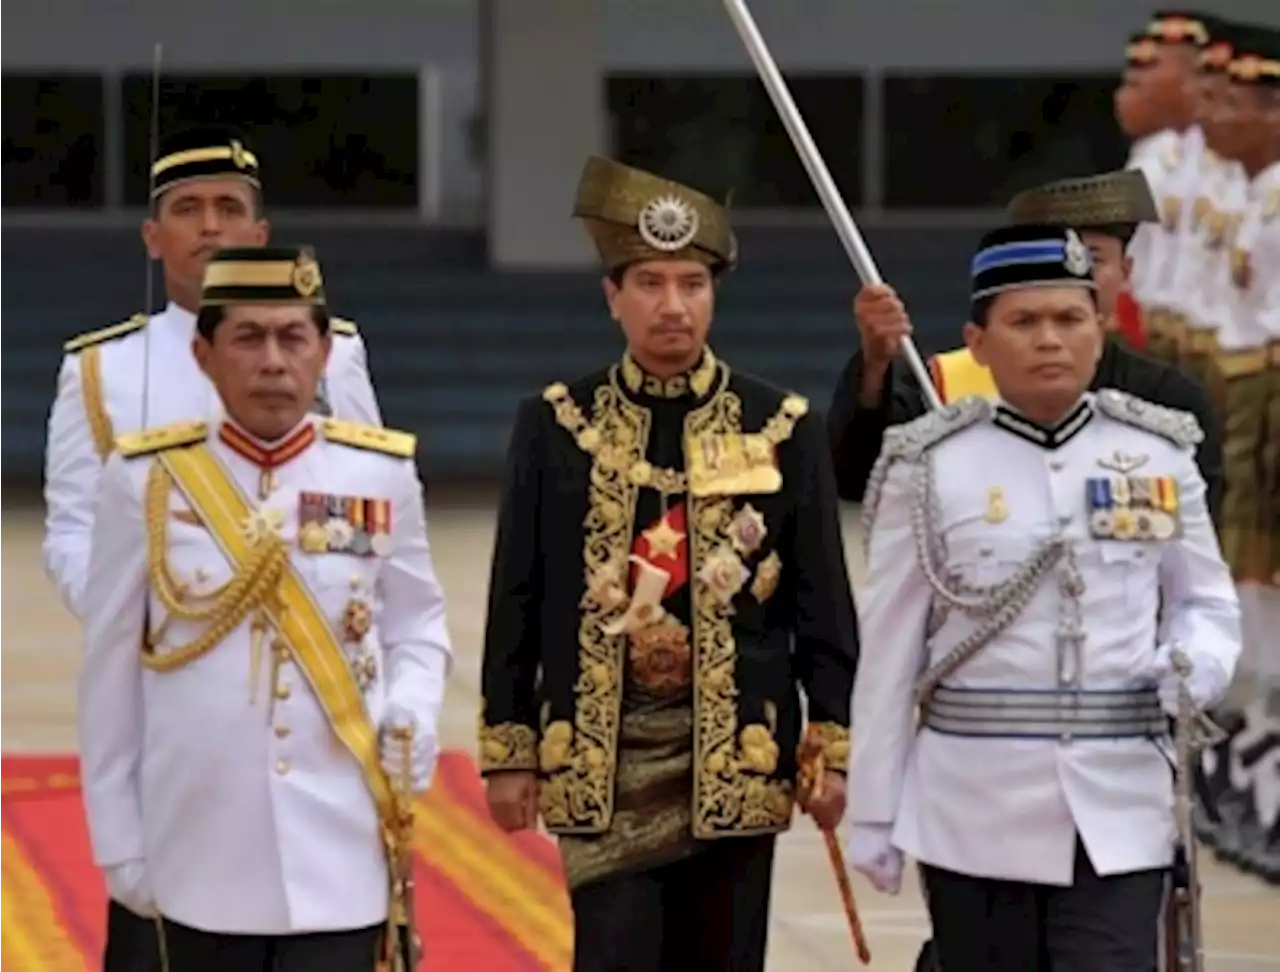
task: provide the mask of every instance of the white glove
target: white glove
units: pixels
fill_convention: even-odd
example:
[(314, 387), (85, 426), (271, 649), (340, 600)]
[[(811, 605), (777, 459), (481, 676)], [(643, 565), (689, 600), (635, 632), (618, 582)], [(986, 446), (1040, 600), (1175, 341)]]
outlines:
[[(1216, 657), (1206, 653), (1195, 655), (1182, 649), (1190, 660), (1191, 670), (1186, 679), (1186, 685), (1196, 709), (1205, 709), (1219, 701), (1229, 688), (1231, 678)], [(1166, 644), (1158, 647), (1153, 664), (1153, 673), (1158, 682), (1158, 692), (1162, 707), (1169, 716), (1176, 717), (1178, 713), (1182, 678), (1175, 670), (1173, 662), (1174, 645)]]
[[(381, 763), (394, 788), (408, 775), (412, 781), (412, 793), (423, 793), (429, 788), (434, 773), (439, 751), (435, 733), (422, 730), (414, 713), (397, 702), (390, 702), (382, 721), (381, 744)], [(396, 729), (402, 730), (406, 729), (412, 731), (412, 743), (408, 756), (410, 766), (405, 766), (406, 748), (402, 740), (396, 738)]]
[(864, 875), (879, 892), (895, 895), (900, 891), (903, 866), (903, 853), (892, 845), (890, 838), (892, 826), (883, 824), (854, 824), (851, 827), (846, 849), (847, 858), (853, 869)]
[(145, 862), (140, 859), (134, 859), (108, 868), (105, 873), (105, 878), (109, 897), (143, 918), (153, 917), (158, 913), (147, 875)]

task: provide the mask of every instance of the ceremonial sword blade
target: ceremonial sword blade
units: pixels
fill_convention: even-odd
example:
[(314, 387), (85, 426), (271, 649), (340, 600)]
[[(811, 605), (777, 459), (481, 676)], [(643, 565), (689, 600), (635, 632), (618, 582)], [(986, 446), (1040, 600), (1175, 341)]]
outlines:
[[(744, 0), (724, 0), (725, 7), (781, 119), (844, 248), (857, 274), (865, 285), (881, 285), (883, 281), (868, 248), (835, 183)], [(910, 337), (904, 337), (902, 347), (906, 360), (932, 409), (942, 409), (942, 404), (926, 367)]]

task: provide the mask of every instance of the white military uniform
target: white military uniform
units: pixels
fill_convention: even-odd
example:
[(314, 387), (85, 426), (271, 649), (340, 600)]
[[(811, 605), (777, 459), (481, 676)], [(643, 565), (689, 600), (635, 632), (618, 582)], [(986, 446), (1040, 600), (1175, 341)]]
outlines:
[[(246, 498), (288, 544), (290, 565), (342, 643), (353, 673), (359, 672), (369, 721), (377, 728), (388, 706), (412, 712), (420, 732), (434, 737), (451, 658), (443, 595), (430, 555), (421, 488), (412, 457), (412, 435), (311, 416), (303, 425), (319, 431), (306, 449), (274, 470), (271, 494), (259, 502), (262, 466), (222, 439), (219, 423), (198, 423), (123, 440), (102, 473), (85, 597), (86, 655), (79, 686), (79, 730), (83, 789), (95, 862), (104, 869), (142, 859), (158, 911), (175, 922), (206, 931), (242, 934), (280, 934), (364, 928), (382, 922), (388, 914), (388, 873), (375, 805), (359, 764), (338, 738), (302, 666), (286, 653), (273, 661), (273, 631), (257, 636), (247, 619), (204, 654), (166, 672), (144, 663), (142, 646), (150, 640), (158, 658), (204, 633), (209, 625), (171, 617), (157, 597), (154, 565), (148, 565), (147, 482), (162, 447), (205, 442)], [(166, 553), (174, 580), (189, 587), (189, 599), (215, 590), (233, 575), (214, 534), (176, 486), (169, 494)], [(359, 526), (331, 512), (358, 498), (381, 502), (382, 539), (361, 547)], [(346, 616), (353, 603), (371, 609), (373, 625), (359, 641), (353, 640)], [(319, 553), (302, 539), (323, 522)]]
[[(1133, 142), (1126, 169), (1140, 169), (1147, 178), (1153, 196), (1165, 216), (1163, 201), (1170, 191), (1170, 186), (1183, 161), (1182, 135), (1175, 130), (1167, 129)], [(1157, 268), (1164, 263), (1166, 246), (1166, 233), (1162, 224), (1140, 223), (1127, 250), (1134, 262), (1131, 278), (1131, 286), (1134, 297), (1145, 310), (1158, 305), (1158, 287)]]
[[(1239, 651), (1238, 606), (1205, 506), (1205, 487), (1192, 457), (1199, 430), (1193, 418), (1108, 389), (1085, 397), (1078, 409), (1051, 434), (1002, 408), (972, 398), (891, 431), (866, 498), (869, 580), (857, 598), (863, 651), (854, 696), (849, 816), (853, 826), (892, 826), (892, 845), (926, 864), (973, 877), (1070, 886), (1078, 834), (1099, 876), (1163, 867), (1171, 861), (1174, 832), (1170, 765), (1156, 738), (1165, 725), (1159, 701), (1151, 700), (1159, 605), (1163, 600), (1169, 636), (1228, 679)], [(1086, 492), (1103, 477), (1132, 484), (1132, 494), (1163, 497), (1163, 516), (1131, 512), (1121, 528), (1121, 504), (1089, 510)], [(979, 648), (944, 678), (929, 703), (928, 728), (917, 729), (914, 696), (922, 672), (937, 679), (939, 661)], [(1129, 539), (1094, 539), (1093, 532), (1127, 535)], [(1057, 550), (1057, 557), (1032, 565), (1032, 557)]]
[(1179, 262), (1178, 274), (1185, 282), (1191, 316), (1191, 325), (1196, 332), (1213, 335), (1215, 346), (1217, 333), (1227, 312), (1230, 293), (1227, 240), (1234, 234), (1245, 198), (1247, 182), (1239, 163), (1210, 155), (1205, 178), (1192, 205), (1193, 213), (1192, 233), (1184, 240), (1186, 248)]
[(1165, 309), (1185, 320), (1189, 317), (1186, 278), (1180, 271), (1180, 259), (1186, 250), (1187, 240), (1194, 233), (1196, 212), (1195, 201), (1206, 176), (1207, 167), (1213, 158), (1206, 148), (1202, 129), (1193, 125), (1178, 138), (1177, 166), (1162, 180), (1158, 190), (1153, 193), (1160, 211), (1161, 221), (1154, 229), (1159, 233), (1149, 258), (1150, 264), (1143, 274), (1148, 298), (1153, 306)]
[[(1224, 352), (1233, 352), (1226, 360), (1240, 374), (1256, 375), (1266, 371), (1280, 335), (1280, 163), (1275, 163), (1258, 173), (1248, 184), (1246, 200), (1231, 241), (1231, 283), (1226, 286), (1230, 295), (1230, 339), (1223, 341)], [(1271, 576), (1270, 538), (1264, 516), (1259, 516), (1247, 571), (1239, 578), (1241, 602), (1245, 617), (1246, 662), (1266, 683), (1280, 686), (1280, 641), (1275, 634), (1280, 628), (1280, 578)], [(1269, 420), (1269, 401), (1260, 393), (1254, 410), (1260, 431), (1254, 450), (1260, 479), (1256, 486), (1256, 496), (1263, 511), (1279, 500), (1269, 492), (1275, 487), (1263, 479), (1264, 450), (1277, 448), (1280, 432)]]
[[(93, 507), (102, 465), (115, 436), (189, 419), (203, 419), (217, 408), (217, 394), (196, 363), (192, 350), (196, 316), (172, 302), (147, 323), (142, 316), (70, 341), (59, 374), (57, 395), (49, 418), (45, 476), (46, 524), (44, 563), (65, 605), (77, 616), (82, 616)], [(319, 399), (326, 399), (335, 417), (381, 425), (382, 420), (369, 375), (364, 344), (352, 322), (335, 319), (332, 353)]]

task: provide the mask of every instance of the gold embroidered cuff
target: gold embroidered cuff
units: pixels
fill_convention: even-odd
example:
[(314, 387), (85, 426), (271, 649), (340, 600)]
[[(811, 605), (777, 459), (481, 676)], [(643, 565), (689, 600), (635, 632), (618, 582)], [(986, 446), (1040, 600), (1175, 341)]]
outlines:
[(481, 724), (478, 735), (480, 772), (484, 773), (502, 771), (537, 771), (539, 763), (536, 735), (532, 727), (518, 723), (507, 722), (492, 726)]
[(816, 733), (821, 740), (823, 748), (823, 760), (825, 769), (843, 773), (847, 771), (850, 751), (850, 731), (848, 727), (828, 722), (810, 723), (810, 730)]

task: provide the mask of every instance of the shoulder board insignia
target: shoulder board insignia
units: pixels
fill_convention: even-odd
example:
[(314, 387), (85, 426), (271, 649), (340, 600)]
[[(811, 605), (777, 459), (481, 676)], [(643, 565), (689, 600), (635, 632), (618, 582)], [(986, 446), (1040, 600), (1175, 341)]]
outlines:
[(358, 335), (358, 328), (355, 322), (348, 319), (333, 317), (330, 320), (330, 329), (332, 333), (339, 334), (345, 336), (354, 336)]
[(184, 421), (174, 424), (122, 435), (116, 439), (116, 448), (125, 459), (134, 458), (194, 444), (205, 441), (208, 433), (207, 424), (203, 422)]
[(879, 499), (893, 462), (900, 460), (917, 461), (931, 448), (952, 435), (993, 416), (995, 408), (988, 399), (975, 395), (965, 397), (904, 424), (891, 427), (886, 430), (881, 451), (869, 477), (863, 500), (861, 518), (864, 545), (869, 549), (870, 535), (878, 509)]
[(73, 353), (80, 351), (87, 347), (99, 344), (122, 337), (141, 329), (147, 325), (149, 318), (146, 314), (139, 313), (124, 321), (111, 326), (83, 334), (66, 341), (63, 346), (64, 352)]
[(415, 456), (417, 443), (415, 434), (372, 425), (335, 419), (326, 419), (322, 426), (324, 436), (327, 440), (355, 448), (382, 453), (399, 458), (410, 459)]
[(1099, 410), (1110, 418), (1162, 437), (1182, 448), (1191, 448), (1203, 441), (1204, 433), (1197, 419), (1191, 413), (1156, 404), (1115, 389), (1105, 389), (1097, 393), (1096, 400)]
[(992, 403), (984, 397), (973, 395), (959, 399), (939, 410), (933, 410), (909, 422), (887, 429), (881, 455), (890, 459), (906, 458), (913, 460), (954, 434), (978, 422), (991, 418), (994, 413)]

